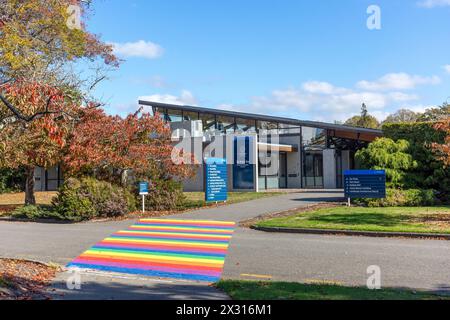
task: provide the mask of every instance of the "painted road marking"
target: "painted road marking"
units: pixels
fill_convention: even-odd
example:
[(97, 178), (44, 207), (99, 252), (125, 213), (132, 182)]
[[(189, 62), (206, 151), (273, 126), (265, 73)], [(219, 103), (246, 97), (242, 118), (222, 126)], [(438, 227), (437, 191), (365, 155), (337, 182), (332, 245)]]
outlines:
[(337, 285), (341, 286), (345, 284), (342, 282), (331, 280), (313, 279), (304, 279), (303, 281), (308, 284), (317, 285)]
[[(142, 219), (127, 230), (118, 232), (98, 243), (70, 263), (67, 267), (101, 271), (107, 273), (126, 274), (183, 280), (209, 282), (217, 282), (221, 276), (230, 240), (235, 227), (235, 222), (182, 220)], [(136, 232), (136, 229), (143, 229)]]
[(265, 279), (272, 279), (272, 276), (268, 275), (251, 274), (242, 274), (239, 276), (244, 277), (256, 278)]

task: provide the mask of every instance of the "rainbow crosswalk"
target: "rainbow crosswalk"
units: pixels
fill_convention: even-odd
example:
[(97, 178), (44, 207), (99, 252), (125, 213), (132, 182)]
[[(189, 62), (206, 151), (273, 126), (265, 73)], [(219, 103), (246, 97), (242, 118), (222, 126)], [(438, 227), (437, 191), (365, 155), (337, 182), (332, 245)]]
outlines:
[(152, 219), (143, 219), (125, 230), (115, 233), (94, 246), (66, 266), (72, 268), (91, 269), (105, 271), (157, 277), (212, 282), (218, 281), (221, 276), (229, 244), (235, 228), (235, 222), (184, 220)]

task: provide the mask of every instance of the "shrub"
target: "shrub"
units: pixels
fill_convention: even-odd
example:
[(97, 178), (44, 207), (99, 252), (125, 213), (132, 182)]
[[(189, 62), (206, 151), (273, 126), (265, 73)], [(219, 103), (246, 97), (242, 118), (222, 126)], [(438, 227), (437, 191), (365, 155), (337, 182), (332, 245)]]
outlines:
[(437, 204), (437, 202), (434, 190), (408, 189), (407, 190), (393, 189), (387, 189), (386, 199), (357, 199), (356, 202), (358, 204), (365, 205), (371, 207), (396, 207), (394, 206), (403, 207), (430, 206)]
[(408, 171), (414, 169), (418, 165), (411, 155), (407, 153), (409, 146), (409, 142), (405, 140), (399, 140), (396, 142), (389, 138), (378, 138), (366, 148), (359, 150), (354, 157), (363, 168), (379, 170), (386, 170), (387, 186), (390, 187), (404, 187), (408, 185)]
[(5, 193), (22, 191), (25, 181), (24, 171), (21, 169), (16, 169), (0, 168), (0, 194)]
[(136, 202), (134, 196), (127, 190), (109, 183), (90, 178), (84, 178), (80, 180), (72, 178), (66, 181), (53, 203), (57, 212), (62, 216), (71, 220), (79, 221), (86, 220), (98, 217), (115, 217), (123, 215), (136, 210)]
[(40, 219), (51, 219), (66, 220), (60, 215), (51, 209), (52, 208), (47, 207), (35, 206), (31, 205), (29, 206), (24, 206), (18, 208), (12, 212), (11, 216), (15, 218), (35, 220)]
[(444, 163), (436, 158), (431, 147), (432, 143), (445, 144), (445, 132), (435, 130), (433, 122), (419, 122), (417, 123), (410, 123), (388, 124), (383, 126), (383, 130), (385, 137), (393, 139), (394, 141), (405, 140), (409, 142), (408, 152), (418, 164), (416, 167), (409, 171), (409, 176), (410, 184), (412, 188), (432, 189), (438, 190), (438, 196), (443, 202), (450, 203), (450, 175), (450, 170), (444, 167)]
[(186, 200), (181, 183), (171, 180), (164, 180), (156, 180), (152, 182), (152, 187), (149, 193), (149, 196), (146, 197), (146, 210), (153, 211), (171, 210), (183, 208)]

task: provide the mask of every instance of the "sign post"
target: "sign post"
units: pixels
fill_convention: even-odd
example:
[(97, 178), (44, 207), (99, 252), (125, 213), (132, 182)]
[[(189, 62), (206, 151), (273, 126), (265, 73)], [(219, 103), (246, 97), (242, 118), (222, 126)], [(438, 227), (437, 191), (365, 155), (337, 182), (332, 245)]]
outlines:
[(139, 193), (142, 197), (142, 212), (145, 213), (145, 196), (149, 194), (149, 183), (147, 182), (140, 182), (139, 185)]
[(228, 197), (228, 176), (227, 163), (226, 159), (218, 158), (205, 158), (206, 170), (206, 183), (205, 202), (226, 202)]
[(352, 205), (351, 204), (351, 199), (358, 198), (386, 198), (386, 172), (383, 170), (347, 170), (344, 172), (345, 190), (345, 197), (348, 198), (348, 206)]

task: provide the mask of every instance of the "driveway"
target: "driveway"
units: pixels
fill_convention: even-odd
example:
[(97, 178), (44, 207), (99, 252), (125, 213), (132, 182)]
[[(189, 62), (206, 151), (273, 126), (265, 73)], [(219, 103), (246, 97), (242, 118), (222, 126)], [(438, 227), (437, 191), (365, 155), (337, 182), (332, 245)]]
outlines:
[[(223, 278), (255, 280), (269, 278), (276, 280), (308, 282), (321, 281), (335, 282), (347, 285), (365, 285), (368, 277), (366, 271), (368, 266), (377, 265), (382, 269), (382, 286), (387, 287), (400, 287), (450, 292), (450, 242), (444, 241), (310, 235), (265, 233), (247, 229), (238, 228), (234, 234), (226, 261)], [(66, 264), (97, 242), (111, 234), (134, 223), (134, 221), (88, 223), (69, 225), (0, 222), (0, 256), (21, 258)], [(54, 284), (56, 297), (71, 299), (174, 299), (178, 298), (191, 299), (224, 299), (225, 295), (211, 287), (198, 283), (173, 281), (99, 274), (82, 274), (82, 290), (67, 290), (65, 281), (71, 274), (60, 274)], [(199, 210), (174, 216), (170, 218), (242, 221), (263, 214), (287, 210), (327, 201), (341, 199), (341, 192), (308, 192), (294, 193), (237, 204)]]

